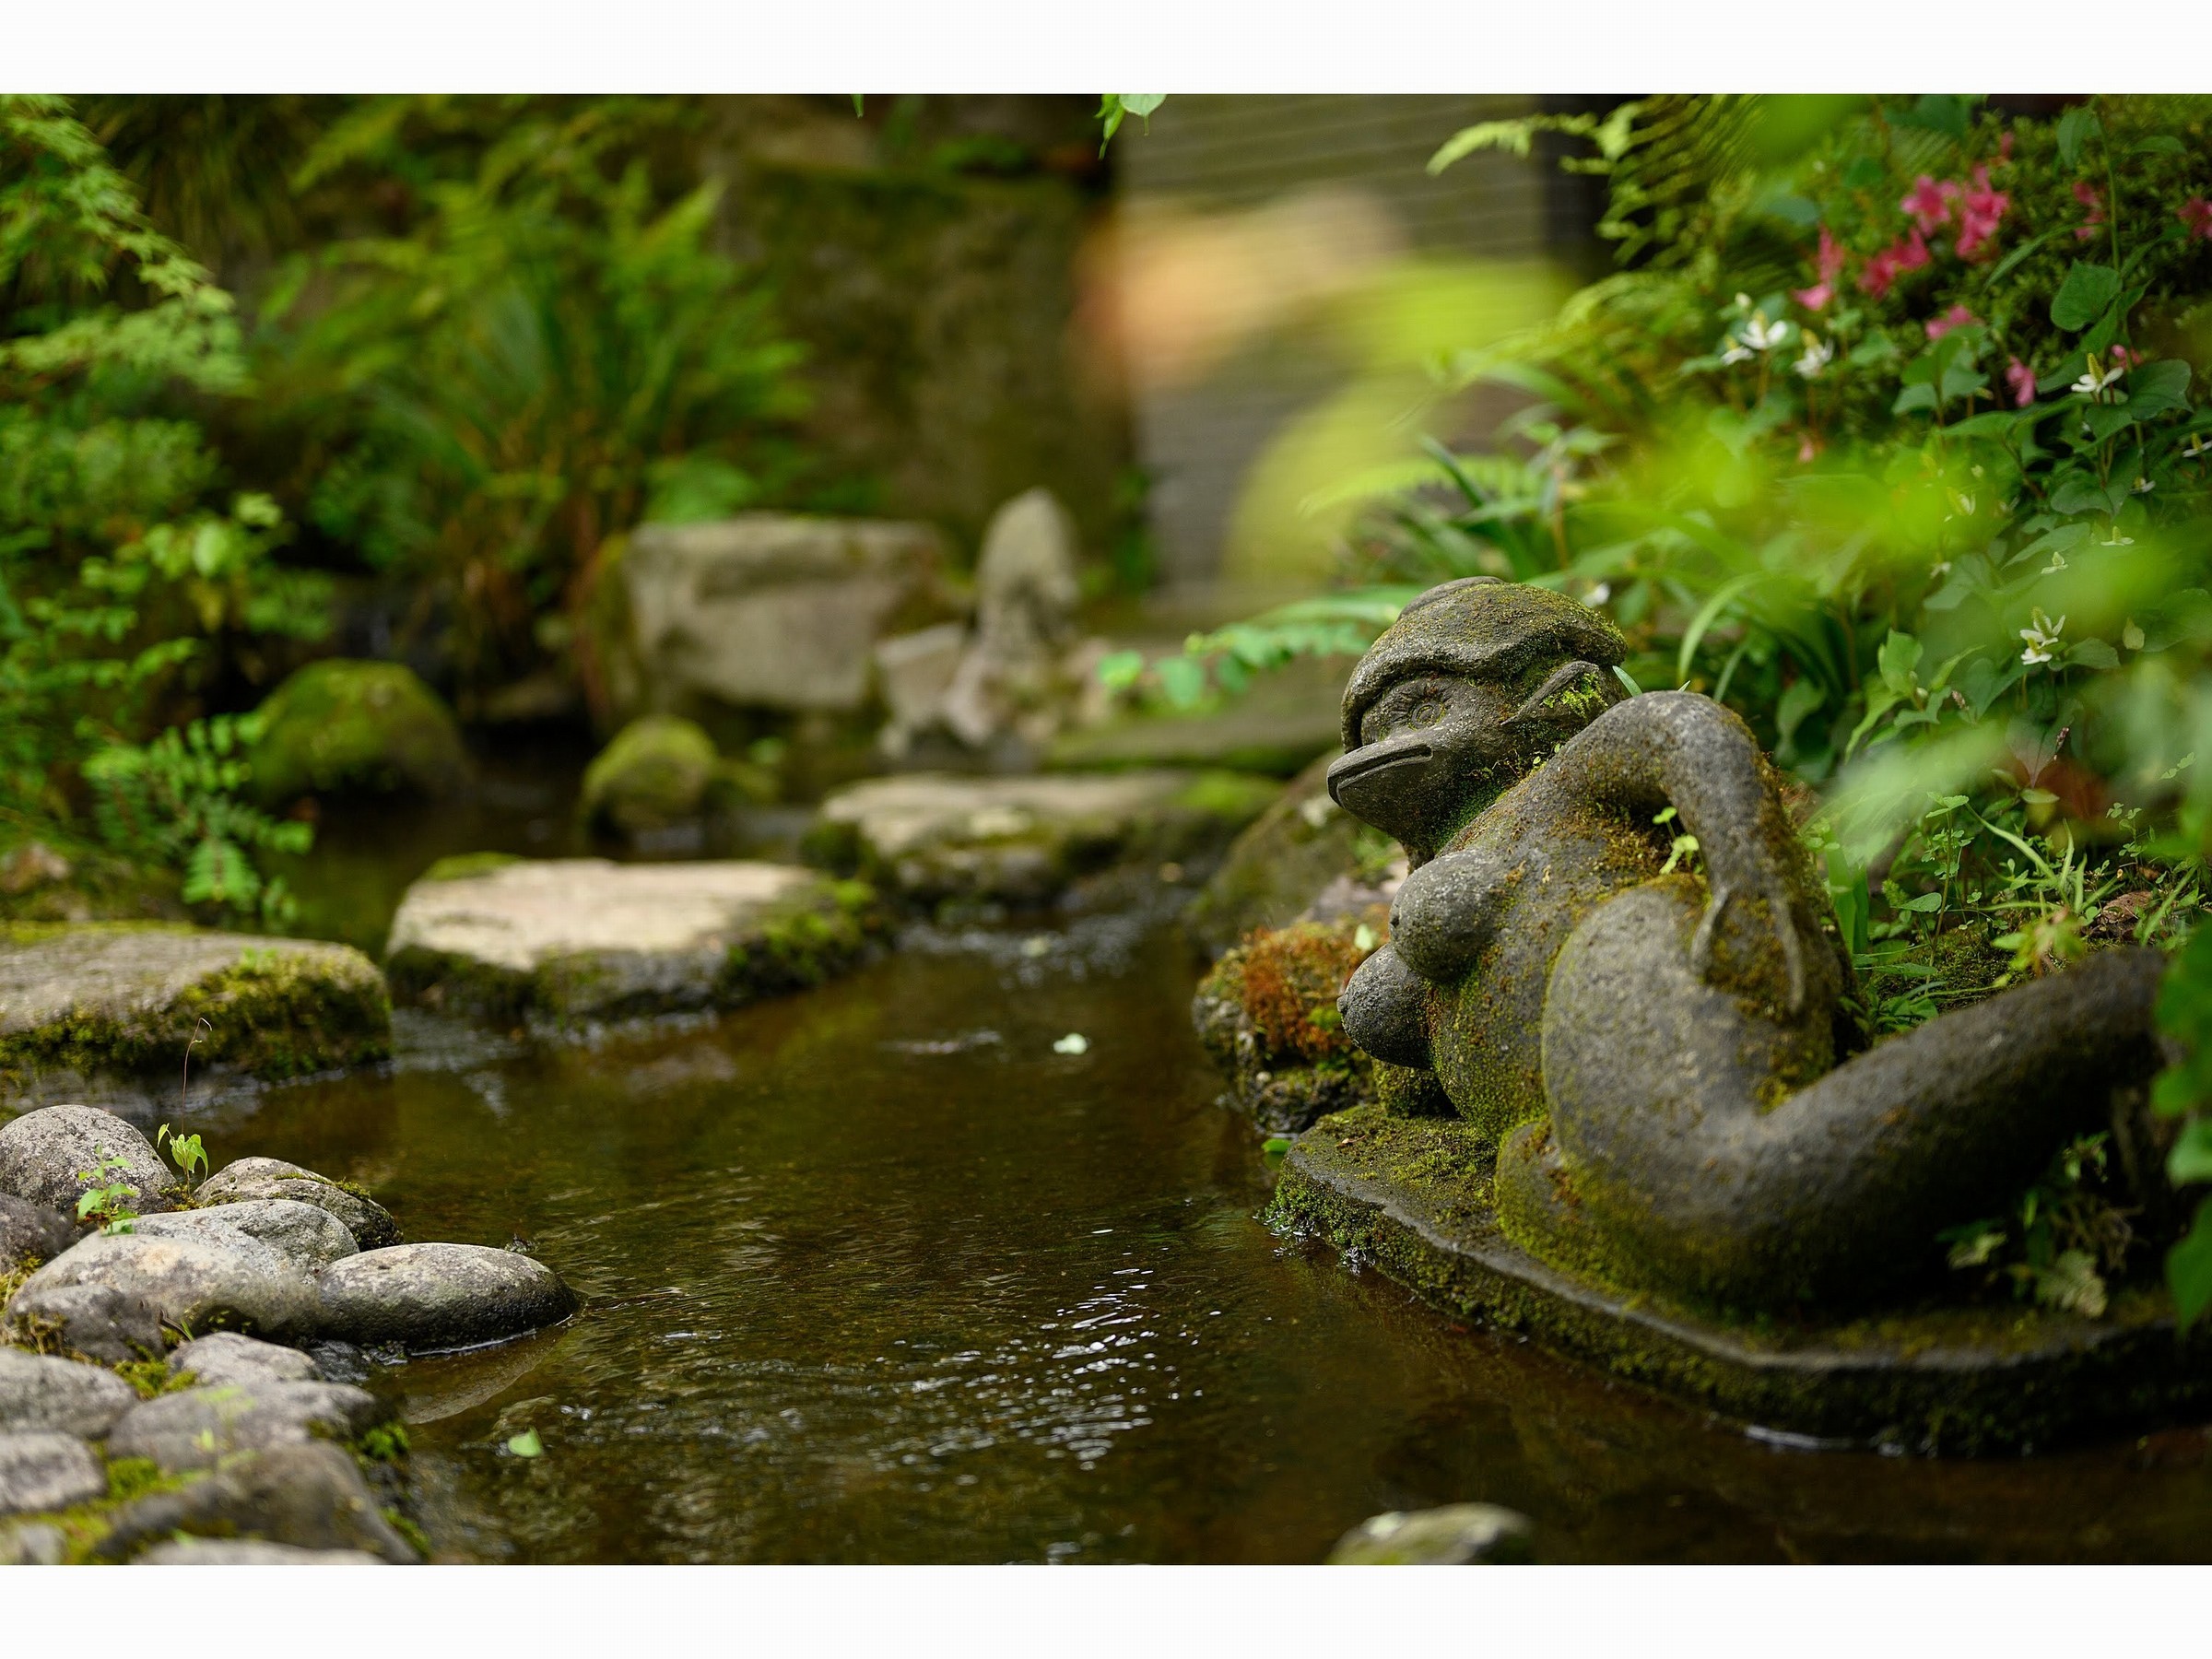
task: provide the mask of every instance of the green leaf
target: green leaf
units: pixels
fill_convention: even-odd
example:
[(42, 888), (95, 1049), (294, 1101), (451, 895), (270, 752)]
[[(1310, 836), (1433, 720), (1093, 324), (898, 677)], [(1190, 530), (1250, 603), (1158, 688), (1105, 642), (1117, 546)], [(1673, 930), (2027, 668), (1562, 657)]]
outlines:
[(527, 1459), (540, 1456), (544, 1450), (540, 1438), (535, 1430), (531, 1429), (512, 1436), (505, 1442), (507, 1451), (515, 1456)]
[(2132, 154), (2170, 154), (2183, 155), (2187, 153), (2186, 147), (2178, 139), (2169, 135), (2157, 135), (2139, 141), (2132, 147)]
[(1901, 698), (1911, 696), (1915, 687), (1914, 671), (1921, 657), (1923, 649), (1920, 641), (1911, 635), (1892, 629), (1877, 653), (1878, 671), (1884, 683)]
[(2129, 400), (2126, 406), (2132, 416), (2137, 418), (2191, 406), (2188, 394), (2192, 374), (2191, 365), (2184, 360), (2168, 359), (2143, 364), (2130, 372), (2125, 382)]
[(2045, 1305), (2094, 1319), (2102, 1315), (2107, 1307), (2106, 1285), (2096, 1270), (2093, 1260), (2083, 1251), (2072, 1249), (2063, 1252), (2050, 1266), (2037, 1275), (2035, 1286), (2036, 1300)]
[(2088, 327), (2106, 312), (2119, 294), (2121, 286), (2118, 273), (2111, 266), (2076, 261), (2051, 303), (2050, 317), (2054, 325), (2076, 333)]
[(2101, 125), (2094, 110), (2085, 105), (2066, 111), (2061, 117), (2057, 126), (2056, 140), (2059, 155), (2068, 168), (2078, 165), (2083, 147), (2091, 136), (2102, 135)]
[(2067, 665), (2107, 671), (2119, 667), (2120, 659), (2114, 648), (2103, 640), (2088, 639), (2077, 643), (2066, 656)]
[(2199, 1205), (2190, 1232), (2170, 1251), (2166, 1259), (2166, 1278), (2175, 1307), (2177, 1326), (2184, 1330), (2194, 1324), (2212, 1301), (2212, 1199)]
[(2166, 1166), (2168, 1178), (2176, 1186), (2212, 1180), (2212, 1119), (2193, 1116), (2185, 1124), (2181, 1135), (2169, 1154)]

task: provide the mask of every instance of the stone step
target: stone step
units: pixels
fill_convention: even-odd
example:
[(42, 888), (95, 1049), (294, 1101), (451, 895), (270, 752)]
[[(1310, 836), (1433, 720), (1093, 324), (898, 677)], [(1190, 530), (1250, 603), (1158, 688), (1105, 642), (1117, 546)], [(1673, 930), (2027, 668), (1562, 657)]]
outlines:
[(406, 893), (392, 927), (385, 960), (394, 994), (406, 1001), (505, 1020), (540, 1019), (567, 1025), (740, 1006), (767, 995), (819, 983), (857, 961), (877, 924), (873, 889), (807, 869), (745, 860), (627, 865), (594, 858), (500, 862), (481, 855), (447, 863), (461, 874), (418, 881)]
[(836, 869), (853, 871), (908, 901), (986, 900), (1018, 905), (1047, 903), (1082, 877), (1117, 865), (1162, 864), (1216, 853), (1280, 793), (1275, 781), (1237, 772), (1144, 770), (1104, 774), (982, 777), (917, 772), (870, 780), (837, 791), (825, 801), (806, 841), (807, 856)]

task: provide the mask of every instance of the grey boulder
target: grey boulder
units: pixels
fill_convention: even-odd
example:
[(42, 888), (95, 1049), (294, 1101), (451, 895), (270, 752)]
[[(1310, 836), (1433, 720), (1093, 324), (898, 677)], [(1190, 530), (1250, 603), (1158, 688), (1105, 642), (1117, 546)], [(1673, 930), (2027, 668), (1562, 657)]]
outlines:
[(6, 1307), (8, 1334), (40, 1347), (53, 1347), (65, 1353), (107, 1365), (160, 1357), (166, 1346), (159, 1312), (147, 1298), (108, 1285), (89, 1283), (45, 1287), (33, 1293), (28, 1285)]
[(183, 1343), (170, 1354), (168, 1365), (172, 1377), (191, 1373), (202, 1386), (218, 1386), (324, 1380), (315, 1361), (303, 1351), (223, 1331)]
[(399, 1230), (390, 1214), (377, 1204), (313, 1171), (280, 1159), (255, 1157), (238, 1159), (203, 1182), (194, 1192), (195, 1202), (204, 1206), (221, 1206), (246, 1200), (286, 1199), (312, 1206), (329, 1213), (347, 1229), (360, 1250), (378, 1249), (399, 1242)]
[(136, 1558), (134, 1566), (371, 1566), (385, 1564), (378, 1557), (358, 1549), (313, 1549), (252, 1539), (207, 1539), (187, 1536), (157, 1546)]
[(1532, 1524), (1526, 1516), (1500, 1506), (1469, 1502), (1415, 1512), (1394, 1512), (1375, 1516), (1343, 1535), (1329, 1558), (1330, 1565), (1442, 1565), (1524, 1563), (1530, 1559)]
[(224, 1203), (206, 1207), (144, 1218), (133, 1224), (132, 1231), (138, 1236), (213, 1238), (218, 1242), (239, 1234), (256, 1239), (289, 1259), (303, 1271), (312, 1274), (338, 1258), (355, 1253), (359, 1248), (351, 1231), (328, 1209), (290, 1198), (260, 1198)]
[(100, 1438), (122, 1415), (139, 1402), (131, 1386), (111, 1371), (93, 1366), (0, 1346), (0, 1430), (54, 1430), (86, 1438)]
[(176, 1490), (152, 1493), (119, 1507), (110, 1514), (110, 1532), (92, 1547), (100, 1559), (125, 1560), (154, 1541), (171, 1542), (178, 1533), (260, 1539), (312, 1550), (361, 1550), (385, 1561), (406, 1563), (419, 1559), (384, 1517), (352, 1457), (336, 1446), (315, 1441), (244, 1455), (217, 1469), (211, 1476)]
[(0, 1514), (26, 1514), (63, 1511), (106, 1494), (109, 1486), (101, 1465), (83, 1441), (69, 1434), (51, 1429), (0, 1433)]
[(34, 1273), (10, 1306), (36, 1310), (41, 1297), (52, 1289), (78, 1285), (101, 1285), (151, 1303), (163, 1324), (189, 1334), (226, 1327), (275, 1335), (302, 1334), (313, 1328), (317, 1304), (315, 1286), (308, 1275), (273, 1247), (238, 1232), (220, 1237), (166, 1237), (134, 1234), (89, 1237)]
[[(74, 1217), (81, 1194), (96, 1186), (120, 1183), (131, 1189), (129, 1206), (141, 1214), (168, 1209), (167, 1192), (179, 1179), (136, 1128), (112, 1113), (84, 1105), (57, 1105), (29, 1112), (0, 1127), (0, 1191)], [(101, 1158), (121, 1160), (103, 1180), (98, 1173)]]
[(350, 1439), (388, 1416), (387, 1409), (375, 1397), (358, 1388), (325, 1382), (262, 1381), (170, 1393), (136, 1406), (117, 1423), (107, 1439), (110, 1456), (148, 1458), (165, 1472), (212, 1467), (235, 1453), (308, 1443), (318, 1439)]
[(59, 1527), (45, 1523), (27, 1523), (0, 1530), (0, 1566), (56, 1566), (65, 1563), (67, 1537)]
[(500, 1340), (557, 1323), (576, 1311), (578, 1299), (550, 1267), (519, 1252), (434, 1241), (366, 1252), (335, 1262), (318, 1277), (323, 1301), (323, 1329), (329, 1335), (367, 1347), (395, 1342), (417, 1353), (459, 1348)]
[(57, 1209), (17, 1196), (11, 1193), (0, 1192), (0, 1273), (8, 1273), (52, 1259), (75, 1243), (79, 1234), (69, 1218)]

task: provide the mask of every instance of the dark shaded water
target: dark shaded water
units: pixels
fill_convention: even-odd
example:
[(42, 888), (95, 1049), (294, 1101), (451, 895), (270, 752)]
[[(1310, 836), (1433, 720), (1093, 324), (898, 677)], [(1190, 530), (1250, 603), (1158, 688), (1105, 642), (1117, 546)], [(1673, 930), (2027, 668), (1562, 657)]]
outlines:
[[(1170, 931), (1096, 918), (1056, 933), (919, 934), (905, 949), (839, 984), (713, 1022), (636, 1030), (588, 1045), (535, 1048), (408, 1018), (390, 1073), (278, 1088), (224, 1114), (218, 1153), (268, 1153), (371, 1182), (413, 1235), (503, 1244), (519, 1233), (591, 1298), (569, 1329), (478, 1356), (416, 1362), (387, 1376), (407, 1405), (432, 1535), (455, 1556), (546, 1561), (1311, 1561), (1371, 1512), (1463, 1500), (1499, 1500), (1535, 1516), (1545, 1558), (1559, 1560), (2202, 1559), (2212, 1501), (2206, 1435), (2193, 1429), (2059, 1456), (1981, 1464), (1783, 1451), (1491, 1334), (1455, 1329), (1387, 1281), (1268, 1234), (1254, 1219), (1271, 1175), (1245, 1124), (1214, 1102), (1218, 1084), (1186, 1025), (1193, 965)], [(526, 1427), (546, 1448), (534, 1461), (503, 1450)], [(1089, 1038), (1082, 1055), (1053, 1051), (1067, 1031)]]

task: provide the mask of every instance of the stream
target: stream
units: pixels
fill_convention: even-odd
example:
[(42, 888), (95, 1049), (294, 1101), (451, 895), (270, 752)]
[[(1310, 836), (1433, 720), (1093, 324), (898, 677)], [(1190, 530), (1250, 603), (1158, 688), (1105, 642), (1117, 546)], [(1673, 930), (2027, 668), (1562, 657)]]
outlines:
[[(910, 927), (898, 949), (832, 985), (714, 1019), (669, 1020), (547, 1045), (403, 1011), (390, 1065), (211, 1103), (206, 1124), (217, 1161), (253, 1151), (368, 1182), (413, 1237), (528, 1245), (588, 1299), (570, 1326), (501, 1347), (393, 1368), (374, 1384), (402, 1402), (429, 1533), (450, 1559), (547, 1562), (1317, 1561), (1347, 1528), (1377, 1512), (1475, 1500), (1506, 1504), (1534, 1518), (1538, 1559), (1556, 1561), (2205, 1559), (2212, 1481), (2206, 1432), (2194, 1427), (2021, 1460), (1939, 1460), (1803, 1449), (1648, 1396), (1502, 1335), (1457, 1327), (1387, 1280), (1261, 1226), (1272, 1167), (1189, 1030), (1188, 1003), (1199, 970), (1161, 897), (1151, 912), (960, 931)], [(567, 803), (541, 784), (494, 780), (471, 817), (335, 826), (298, 870), (302, 930), (376, 947), (403, 885), (437, 853), (486, 845), (551, 853)], [(525, 1430), (544, 1447), (535, 1458), (506, 1448)]]

